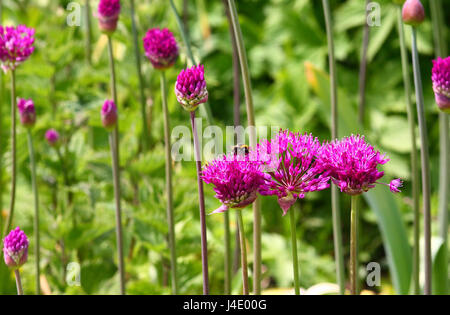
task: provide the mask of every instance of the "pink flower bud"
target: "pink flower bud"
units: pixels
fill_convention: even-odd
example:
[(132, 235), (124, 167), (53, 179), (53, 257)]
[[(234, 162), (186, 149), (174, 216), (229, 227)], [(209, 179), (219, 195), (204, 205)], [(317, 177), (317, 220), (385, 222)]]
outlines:
[(432, 79), (433, 84), (433, 88), (435, 95), (435, 99), (438, 106), (443, 112), (450, 114), (450, 56), (443, 59), (439, 57), (435, 60), (433, 60)]
[(116, 126), (118, 117), (116, 104), (111, 100), (106, 100), (103, 105), (101, 111), (101, 118), (103, 126), (108, 130), (112, 130)]
[(97, 16), (99, 20), (99, 27), (102, 32), (106, 34), (112, 34), (116, 29), (121, 7), (120, 0), (101, 0), (98, 7)]
[(17, 105), (19, 112), (20, 120), (23, 125), (28, 128), (34, 126), (36, 120), (36, 116), (35, 107), (33, 102), (31, 99), (27, 100), (20, 98), (19, 97), (17, 104)]
[(27, 261), (28, 255), (28, 250), (29, 242), (27, 237), (23, 231), (21, 231), (19, 227), (15, 227), (17, 228), (13, 230), (4, 238), (3, 243), (4, 244), (3, 248), (4, 260), (7, 266), (13, 269), (16, 269), (23, 265)]
[(59, 142), (60, 137), (58, 132), (54, 129), (50, 129), (46, 132), (45, 137), (47, 141), (50, 146), (56, 146), (60, 143)]
[(424, 8), (420, 1), (418, 0), (407, 0), (404, 4), (402, 10), (402, 18), (404, 23), (413, 26), (417, 26), (421, 24), (424, 20), (425, 18), (425, 13)]
[(146, 55), (152, 64), (154, 68), (162, 70), (169, 68), (174, 64), (178, 57), (179, 53), (177, 44), (175, 39), (172, 33), (166, 28), (162, 29), (156, 28), (148, 30), (143, 40), (143, 44)]

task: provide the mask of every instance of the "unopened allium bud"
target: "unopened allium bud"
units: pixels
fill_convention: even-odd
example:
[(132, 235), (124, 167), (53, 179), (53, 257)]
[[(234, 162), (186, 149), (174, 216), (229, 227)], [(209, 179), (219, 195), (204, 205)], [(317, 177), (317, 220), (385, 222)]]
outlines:
[(33, 102), (31, 99), (27, 100), (20, 98), (19, 97), (17, 104), (18, 109), (21, 123), (26, 127), (30, 127), (34, 126), (36, 120), (36, 116), (35, 107)]
[(440, 109), (445, 112), (450, 114), (450, 56), (443, 59), (439, 57), (435, 60), (433, 60), (432, 79), (436, 102)]
[(10, 70), (15, 70), (17, 66), (29, 58), (29, 57), (34, 51), (34, 38), (35, 30), (22, 25), (15, 27), (7, 26), (5, 27), (0, 25), (0, 58), (1, 66), (5, 73)]
[(13, 269), (16, 269), (23, 265), (27, 261), (28, 255), (28, 250), (29, 242), (27, 237), (23, 231), (19, 227), (15, 227), (17, 228), (13, 230), (3, 239), (3, 248), (4, 260), (7, 266)]
[(206, 82), (204, 76), (204, 65), (195, 66), (181, 71), (177, 78), (175, 86), (175, 92), (178, 102), (182, 105), (184, 109), (191, 112), (196, 110), (199, 104), (207, 102), (208, 98), (208, 92), (206, 86)]
[(106, 34), (112, 34), (116, 29), (121, 7), (120, 0), (100, 0), (98, 7), (97, 14), (99, 21), (99, 27), (102, 32)]
[(169, 68), (174, 64), (178, 57), (179, 53), (178, 47), (175, 39), (173, 35), (167, 28), (162, 29), (156, 28), (148, 30), (143, 40), (145, 54), (148, 58), (152, 64), (154, 68), (162, 70)]
[(50, 129), (46, 132), (45, 137), (47, 141), (50, 146), (56, 146), (60, 143), (59, 142), (60, 137), (58, 132), (54, 129)]
[(422, 4), (419, 0), (406, 0), (406, 1), (403, 6), (402, 11), (402, 18), (404, 23), (409, 25), (416, 26), (420, 25), (424, 20), (425, 18), (425, 12), (424, 8)]
[(117, 112), (117, 108), (113, 100), (106, 100), (103, 105), (101, 111), (101, 118), (103, 126), (108, 130), (112, 129), (116, 126), (117, 122), (118, 115)]

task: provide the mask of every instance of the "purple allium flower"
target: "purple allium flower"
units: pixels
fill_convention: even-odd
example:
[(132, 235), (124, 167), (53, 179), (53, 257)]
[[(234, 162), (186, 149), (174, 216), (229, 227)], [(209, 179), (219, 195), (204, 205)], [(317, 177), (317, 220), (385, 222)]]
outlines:
[(390, 161), (372, 146), (365, 142), (364, 136), (353, 136), (345, 138), (341, 140), (335, 140), (322, 146), (321, 152), (319, 156), (318, 161), (329, 174), (333, 183), (339, 187), (341, 191), (350, 195), (358, 195), (374, 187), (378, 180), (384, 175), (384, 171), (378, 171), (377, 167)]
[(7, 266), (11, 268), (16, 269), (23, 265), (27, 261), (28, 255), (28, 248), (29, 242), (27, 237), (23, 231), (21, 231), (19, 227), (15, 227), (17, 228), (13, 230), (3, 239), (3, 248), (4, 260)]
[(450, 56), (443, 59), (439, 57), (435, 60), (433, 60), (432, 79), (436, 102), (441, 110), (447, 113), (450, 113)]
[(403, 187), (403, 181), (400, 179), (395, 179), (391, 181), (389, 185), (391, 192), (396, 193), (402, 192), (398, 189), (402, 187)]
[(264, 175), (261, 170), (261, 164), (250, 160), (248, 156), (244, 156), (229, 154), (216, 159), (204, 166), (202, 173), (202, 178), (205, 183), (214, 185), (215, 197), (221, 201), (222, 206), (212, 213), (219, 213), (227, 211), (230, 208), (237, 209), (241, 209), (251, 204), (256, 200), (258, 190), (264, 182)]
[(329, 181), (330, 177), (322, 170), (321, 165), (316, 162), (316, 158), (320, 151), (321, 145), (318, 140), (311, 135), (305, 134), (294, 133), (287, 130), (282, 130), (270, 141), (265, 140), (259, 144), (254, 152), (258, 155), (256, 158), (265, 165), (267, 173), (265, 183), (260, 190), (261, 195), (276, 195), (284, 216), (298, 198), (304, 198), (306, 193), (325, 189), (329, 187)]
[(25, 99), (19, 98), (17, 104), (18, 109), (21, 123), (26, 127), (30, 127), (34, 126), (36, 120), (36, 116), (35, 107), (33, 102), (31, 99), (27, 100)]
[(54, 129), (50, 129), (46, 131), (45, 137), (47, 141), (50, 146), (56, 146), (59, 142), (60, 137), (58, 132)]
[(101, 31), (107, 34), (113, 33), (116, 29), (121, 7), (120, 0), (100, 0), (98, 7), (97, 14), (99, 21), (99, 27)]
[(175, 86), (175, 92), (178, 102), (182, 105), (184, 109), (191, 112), (196, 110), (199, 105), (208, 101), (208, 92), (206, 87), (206, 83), (204, 75), (204, 66), (200, 65), (196, 66), (195, 65), (191, 68), (183, 69), (179, 74)]
[(106, 100), (103, 105), (101, 111), (101, 118), (103, 126), (108, 130), (109, 130), (113, 129), (116, 125), (118, 116), (117, 112), (117, 108), (113, 100)]
[(173, 66), (179, 54), (178, 47), (175, 39), (172, 33), (166, 28), (162, 29), (158, 28), (155, 28), (148, 30), (143, 40), (145, 54), (148, 58), (152, 64), (154, 68), (163, 70)]
[(419, 0), (405, 0), (407, 1), (403, 4), (402, 13), (402, 18), (404, 23), (409, 25), (416, 26), (420, 25), (424, 20), (425, 18), (425, 12), (424, 8), (422, 4)]
[(14, 70), (32, 54), (35, 48), (33, 47), (35, 30), (22, 25), (16, 27), (8, 26), (5, 27), (0, 25), (0, 59), (2, 68), (5, 73), (9, 70)]

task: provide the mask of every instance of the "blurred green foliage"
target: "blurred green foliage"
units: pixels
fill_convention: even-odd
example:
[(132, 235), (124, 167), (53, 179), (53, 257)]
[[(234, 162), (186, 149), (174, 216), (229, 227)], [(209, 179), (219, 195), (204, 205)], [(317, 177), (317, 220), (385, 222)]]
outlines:
[[(68, 0), (5, 1), (3, 5), (3, 25), (25, 24), (36, 29), (36, 52), (17, 71), (17, 96), (35, 100), (38, 118), (33, 134), (36, 147), (41, 216), (42, 250), (41, 268), (50, 292), (54, 294), (106, 294), (119, 292), (115, 248), (113, 190), (107, 134), (101, 126), (100, 109), (102, 102), (108, 97), (109, 75), (105, 36), (99, 34), (96, 21), (93, 16), (92, 66), (85, 59), (85, 17), (81, 17), (82, 27), (71, 27), (66, 24)], [(133, 50), (129, 3), (123, 0), (119, 25), (114, 37), (114, 50), (117, 61), (124, 229), (128, 294), (169, 294), (169, 256), (165, 210), (163, 131), (158, 74), (144, 58), (141, 48), (151, 133), (151, 151), (142, 153), (139, 90)], [(237, 4), (249, 59), (254, 94), (257, 126), (275, 126), (313, 133), (322, 140), (330, 139), (327, 97), (317, 93), (317, 83), (306, 75), (308, 68), (327, 73), (327, 44), (321, 2), (304, 0), (240, 0)], [(398, 38), (396, 28), (396, 8), (392, 1), (381, 0), (381, 27), (371, 27), (368, 59), (366, 134), (379, 150), (386, 152), (392, 160), (382, 168), (386, 171), (384, 182), (398, 176), (406, 180), (403, 193), (380, 205), (392, 205), (399, 221), (389, 222), (390, 208), (381, 208), (391, 229), (407, 227), (407, 237), (412, 240), (412, 222), (409, 156), (411, 148), (408, 134)], [(195, 56), (205, 65), (210, 105), (216, 123), (223, 128), (233, 123), (233, 97), (231, 48), (227, 21), (221, 1), (189, 0), (188, 12), (189, 30)], [(322, 282), (335, 282), (330, 201), (329, 190), (309, 195), (296, 206), (298, 230), (301, 287), (307, 288)], [(358, 96), (358, 71), (364, 19), (364, 6), (361, 0), (331, 1), (336, 45), (341, 123), (340, 137), (362, 129), (349, 113), (356, 113)], [(195, 167), (194, 162), (175, 162), (174, 166), (174, 197), (180, 294), (197, 294), (201, 292), (200, 234)], [(263, 289), (291, 287), (293, 282), (290, 255), (289, 226), (274, 198), (264, 198), (262, 203), (263, 225)], [(434, 218), (437, 210), (438, 158), (439, 149), (437, 115), (430, 79), (433, 51), (431, 23), (428, 18), (419, 29), (419, 43), (430, 144), (432, 179), (432, 209)], [(370, 288), (379, 292), (392, 292), (390, 280), (386, 245), (396, 241), (383, 238), (378, 223), (381, 217), (364, 203), (361, 218), (360, 248), (361, 276), (365, 274), (365, 264), (372, 261), (380, 262), (384, 276), (381, 288)], [(136, 0), (139, 39), (150, 27), (169, 27), (180, 42), (181, 56), (175, 67), (167, 71), (169, 91), (187, 60), (174, 17), (166, 0)], [(29, 235), (33, 251), (33, 214), (28, 155), (24, 128), (18, 126), (18, 189), (15, 222)], [(222, 293), (224, 274), (223, 262), (224, 244), (223, 215), (207, 217), (211, 293)], [(7, 144), (1, 149), (4, 185), (2, 209), (7, 209), (10, 169), (9, 136), (9, 75), (4, 78), (6, 90), (1, 101), (2, 142)], [(64, 184), (61, 166), (55, 151), (46, 144), (43, 133), (49, 128), (56, 128), (63, 137), (63, 153), (69, 185)], [(169, 92), (169, 107), (172, 126), (189, 125), (188, 114), (178, 105), (174, 94)], [(77, 261), (81, 266), (81, 287), (69, 287), (65, 280), (65, 265)], [(22, 268), (25, 293), (34, 293), (34, 256), (30, 254), (29, 262)], [(0, 293), (15, 294), (13, 275), (0, 263)], [(349, 198), (341, 197), (345, 253), (348, 258), (349, 228)], [(247, 209), (244, 213), (249, 250), (252, 244), (252, 212)], [(219, 206), (211, 187), (206, 187), (206, 206), (209, 211)], [(233, 293), (240, 293), (240, 274), (236, 273)], [(73, 195), (73, 204), (65, 202), (69, 190)], [(406, 258), (410, 249), (405, 247), (399, 255)], [(241, 121), (245, 122), (245, 105), (241, 109)], [(98, 1), (90, 1), (94, 13)], [(183, 1), (175, 1), (181, 11)], [(232, 219), (233, 240), (236, 225)]]

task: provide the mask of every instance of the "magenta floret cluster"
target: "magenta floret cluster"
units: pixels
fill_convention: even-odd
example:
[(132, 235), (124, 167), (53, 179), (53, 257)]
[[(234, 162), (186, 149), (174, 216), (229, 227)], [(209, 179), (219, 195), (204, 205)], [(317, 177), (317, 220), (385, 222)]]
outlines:
[(143, 40), (145, 54), (156, 69), (165, 69), (171, 67), (175, 62), (179, 54), (178, 46), (174, 37), (172, 33), (166, 28), (162, 29), (158, 28), (154, 28), (149, 30), (148, 30)]
[(113, 17), (117, 16), (120, 12), (121, 7), (120, 2), (120, 0), (102, 0), (99, 2), (98, 9), (98, 13), (100, 16), (107, 17)]
[(29, 58), (29, 56), (33, 53), (35, 49), (33, 45), (35, 40), (34, 35), (36, 31), (32, 28), (28, 28), (24, 25), (20, 25), (16, 27), (8, 26), (0, 26), (0, 59), (2, 68), (5, 73), (10, 70), (14, 70), (22, 63)]
[(339, 187), (341, 191), (350, 195), (357, 195), (367, 191), (375, 186), (378, 180), (384, 175), (384, 171), (379, 171), (377, 167), (386, 163), (390, 160), (365, 141), (365, 137), (352, 135), (341, 140), (335, 140), (329, 143), (324, 144), (321, 150), (321, 153), (318, 160), (322, 167), (328, 171), (333, 183)]
[(320, 142), (311, 134), (305, 134), (295, 133), (288, 130), (282, 130), (270, 141), (263, 141), (257, 147), (258, 160), (262, 162), (268, 175), (259, 192), (263, 195), (276, 195), (284, 216), (298, 198), (304, 198), (306, 193), (325, 189), (329, 187), (329, 176), (323, 171), (322, 167), (316, 160), (321, 148)]
[(200, 104), (207, 102), (208, 98), (208, 92), (206, 87), (206, 83), (204, 73), (204, 66), (200, 65), (196, 66), (190, 68), (184, 69), (179, 73), (175, 86), (175, 92), (178, 102), (188, 111), (195, 111)]
[(258, 189), (264, 184), (264, 174), (259, 163), (250, 160), (249, 156), (244, 156), (228, 154), (214, 160), (204, 167), (202, 173), (202, 178), (206, 184), (214, 184), (214, 189), (217, 198), (221, 201), (222, 206), (218, 209), (212, 213), (226, 212), (229, 208), (241, 209), (256, 201)]
[(35, 123), (36, 119), (36, 115), (34, 103), (31, 99), (25, 100), (27, 99), (19, 98), (17, 102), (17, 105), (19, 113), (21, 123), (26, 127), (32, 127)]
[(3, 248), (4, 260), (7, 266), (11, 268), (17, 268), (24, 264), (27, 260), (28, 256), (28, 250), (29, 242), (27, 237), (23, 231), (19, 227), (15, 227), (17, 228), (13, 230), (3, 239)]
[(441, 110), (445, 112), (450, 113), (450, 56), (443, 59), (439, 57), (435, 60), (433, 60), (432, 79), (436, 102)]
[(101, 118), (103, 126), (107, 129), (111, 129), (116, 125), (118, 116), (116, 104), (111, 100), (106, 100), (103, 105), (101, 111)]
[(60, 137), (58, 132), (54, 129), (50, 129), (46, 131), (45, 137), (47, 141), (50, 146), (54, 146), (58, 144), (59, 143), (59, 139)]

